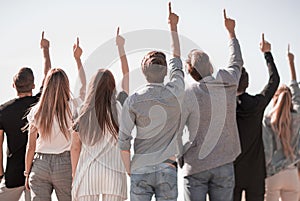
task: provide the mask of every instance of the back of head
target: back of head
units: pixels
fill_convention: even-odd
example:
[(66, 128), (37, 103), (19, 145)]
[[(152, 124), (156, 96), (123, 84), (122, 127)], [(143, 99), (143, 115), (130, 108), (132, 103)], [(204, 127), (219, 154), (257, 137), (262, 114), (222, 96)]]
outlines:
[(49, 71), (46, 77), (41, 97), (39, 102), (39, 106), (36, 115), (39, 123), (39, 127), (41, 131), (41, 135), (47, 138), (50, 137), (51, 130), (53, 125), (53, 121), (56, 116), (61, 132), (68, 138), (69, 136), (69, 129), (71, 125), (68, 125), (71, 117), (71, 112), (69, 104), (70, 96), (70, 89), (69, 82), (68, 78), (66, 74), (62, 69), (58, 68), (54, 68)]
[(188, 57), (186, 61), (187, 67), (187, 69), (190, 74), (194, 79), (194, 80), (198, 81), (207, 76), (208, 76), (212, 75), (213, 71), (213, 68), (208, 56), (205, 52), (195, 49), (197, 50), (192, 50), (188, 55)]
[(79, 117), (77, 121), (79, 125), (79, 132), (82, 142), (86, 144), (92, 145), (101, 139), (102, 139), (103, 135), (107, 134), (107, 130), (116, 140), (119, 129), (117, 116), (116, 99), (116, 89), (115, 80), (113, 74), (109, 70), (105, 69), (100, 69), (96, 74), (91, 80), (89, 84), (87, 96), (83, 104)]
[(141, 66), (142, 66), (142, 70), (145, 76), (147, 81), (151, 83), (162, 83), (164, 80), (165, 75), (166, 77), (167, 71), (167, 66), (166, 57), (164, 53), (157, 51), (152, 51), (150, 52), (144, 56)]
[(24, 67), (20, 69), (18, 73), (14, 76), (13, 81), (15, 87), (18, 93), (25, 93), (32, 92), (32, 90), (34, 87), (34, 77), (33, 73), (31, 69), (27, 67)]
[(293, 150), (290, 143), (292, 129), (291, 128), (292, 123), (291, 120), (291, 112), (293, 108), (292, 103), (292, 95), (290, 89), (285, 85), (281, 85), (283, 86), (279, 87), (275, 94), (273, 98), (273, 107), (271, 111), (270, 116), (271, 121), (270, 121), (272, 129), (274, 130), (276, 134), (280, 137), (283, 148), (284, 153), (286, 157), (290, 157), (292, 158), (294, 157)]
[(240, 76), (239, 85), (237, 91), (238, 92), (245, 92), (248, 87), (249, 83), (249, 78), (248, 73), (247, 73), (245, 68), (243, 67), (242, 66), (241, 78)]

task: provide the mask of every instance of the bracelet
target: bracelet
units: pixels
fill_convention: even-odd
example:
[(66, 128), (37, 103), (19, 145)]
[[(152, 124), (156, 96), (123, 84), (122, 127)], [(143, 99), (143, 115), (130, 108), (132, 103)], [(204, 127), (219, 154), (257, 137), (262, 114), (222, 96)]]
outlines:
[(29, 176), (29, 172), (25, 171), (24, 172), (24, 176), (27, 177)]

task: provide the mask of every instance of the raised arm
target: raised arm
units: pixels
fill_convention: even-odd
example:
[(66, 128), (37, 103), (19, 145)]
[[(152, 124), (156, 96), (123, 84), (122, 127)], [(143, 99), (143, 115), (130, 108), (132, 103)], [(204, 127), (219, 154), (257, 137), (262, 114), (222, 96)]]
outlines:
[(119, 26), (117, 29), (116, 42), (116, 44), (118, 48), (119, 56), (121, 61), (122, 75), (123, 73), (122, 84), (122, 90), (129, 94), (129, 68), (127, 59), (124, 46), (125, 44), (125, 39), (121, 36), (119, 34)]
[(228, 18), (226, 14), (226, 10), (224, 9), (223, 11), (225, 28), (227, 29), (229, 35), (230, 41), (230, 59), (229, 64), (228, 71), (234, 79), (234, 81), (238, 84), (240, 77), (241, 72), (241, 68), (243, 64), (243, 61), (239, 43), (237, 39), (236, 40), (235, 27), (235, 20)]
[(40, 42), (41, 49), (43, 50), (44, 64), (44, 76), (43, 80), (44, 80), (48, 72), (51, 68), (51, 63), (49, 50), (50, 44), (49, 40), (45, 39), (44, 36), (44, 30), (42, 33), (42, 38)]
[(294, 59), (294, 55), (290, 52), (290, 45), (288, 45), (288, 59), (290, 68), (291, 76), (291, 80), (297, 81), (295, 69)]
[(267, 63), (269, 74), (269, 79), (268, 83), (263, 90), (259, 95), (263, 98), (262, 101), (263, 105), (262, 103), (263, 108), (270, 102), (278, 87), (280, 80), (280, 78), (275, 64), (271, 53), (271, 44), (265, 40), (264, 35), (263, 33), (262, 36), (262, 40), (260, 44), (260, 48), (265, 57), (265, 59)]
[(290, 51), (290, 47), (288, 44), (288, 60), (290, 69), (291, 77), (291, 83), (290, 88), (292, 95), (292, 99), (293, 109), (300, 113), (300, 90), (297, 81), (295, 67), (294, 60), (294, 56)]
[(81, 84), (79, 95), (80, 99), (83, 101), (85, 97), (86, 91), (86, 77), (84, 69), (82, 64), (81, 57), (83, 51), (79, 45), (79, 39), (77, 36), (77, 40), (76, 44), (73, 45), (73, 49), (74, 57), (76, 62), (79, 75), (79, 77)]
[(172, 42), (171, 43), (173, 57), (177, 57), (179, 58), (181, 57), (180, 46), (178, 34), (177, 30), (177, 26), (179, 19), (178, 15), (172, 12), (171, 3), (170, 1), (169, 4), (169, 14), (168, 21), (170, 26)]

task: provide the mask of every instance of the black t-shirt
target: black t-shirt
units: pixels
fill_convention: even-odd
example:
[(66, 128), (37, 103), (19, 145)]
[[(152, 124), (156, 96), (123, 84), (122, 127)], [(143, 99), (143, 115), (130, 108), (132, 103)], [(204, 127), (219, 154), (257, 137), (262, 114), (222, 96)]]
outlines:
[(23, 174), (25, 167), (25, 158), (26, 148), (28, 136), (28, 132), (23, 132), (22, 128), (27, 125), (27, 119), (26, 117), (31, 107), (36, 104), (40, 97), (40, 93), (35, 96), (29, 96), (15, 99), (11, 100), (0, 106), (0, 129), (4, 131), (6, 135), (7, 139), (7, 146), (8, 150), (7, 155), (7, 161), (5, 173), (5, 183), (7, 188), (12, 188), (22, 186), (24, 186), (25, 182), (25, 178)]

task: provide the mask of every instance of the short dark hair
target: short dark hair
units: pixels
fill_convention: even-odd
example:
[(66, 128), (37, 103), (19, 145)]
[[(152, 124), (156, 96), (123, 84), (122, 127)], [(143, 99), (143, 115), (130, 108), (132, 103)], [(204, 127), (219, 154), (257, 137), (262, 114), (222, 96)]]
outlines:
[(152, 82), (157, 83), (163, 82), (165, 76), (167, 71), (167, 66), (166, 57), (164, 53), (159, 51), (151, 51), (145, 55), (142, 61), (141, 65), (143, 73), (145, 76), (148, 82)]
[(23, 93), (32, 92), (33, 87), (34, 83), (34, 77), (33, 73), (31, 69), (27, 67), (24, 67), (20, 69), (18, 73), (14, 76), (13, 81), (13, 82), (18, 93)]
[(241, 76), (239, 81), (239, 85), (237, 91), (240, 92), (245, 92), (248, 87), (249, 82), (249, 78), (248, 73), (247, 73), (245, 68), (243, 67), (242, 66), (241, 72)]

